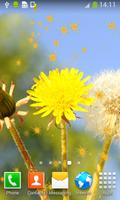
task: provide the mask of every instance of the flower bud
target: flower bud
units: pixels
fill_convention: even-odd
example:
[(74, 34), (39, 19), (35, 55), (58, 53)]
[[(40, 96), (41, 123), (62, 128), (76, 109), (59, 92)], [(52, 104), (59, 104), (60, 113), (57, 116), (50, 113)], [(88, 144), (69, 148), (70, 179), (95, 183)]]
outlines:
[(0, 119), (2, 120), (6, 117), (10, 117), (15, 113), (16, 107), (14, 99), (7, 93), (5, 91), (4, 92), (0, 86)]

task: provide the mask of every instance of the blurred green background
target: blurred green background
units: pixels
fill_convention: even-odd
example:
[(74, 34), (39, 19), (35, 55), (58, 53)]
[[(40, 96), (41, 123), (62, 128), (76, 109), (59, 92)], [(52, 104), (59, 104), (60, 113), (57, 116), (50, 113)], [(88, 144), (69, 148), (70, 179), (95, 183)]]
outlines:
[[(46, 52), (42, 44), (37, 45), (37, 40), (34, 36), (33, 28), (32, 29), (28, 19), (18, 14), (11, 14), (7, 15), (0, 15), (0, 80), (5, 82), (7, 85), (7, 90), (9, 90), (11, 80), (14, 81), (16, 85), (15, 90), (14, 97), (16, 101), (26, 96), (26, 90), (31, 87), (33, 81), (33, 77), (38, 75), (40, 71), (44, 70), (46, 72), (51, 68), (51, 64), (47, 61), (46, 56)], [(37, 169), (45, 172), (46, 176), (46, 184), (48, 189), (50, 189), (52, 171), (61, 171), (61, 166), (59, 162), (61, 159), (60, 129), (57, 127), (53, 127), (48, 131), (46, 130), (48, 119), (46, 118), (42, 119), (38, 116), (33, 116), (33, 112), (29, 105), (23, 107), (23, 110), (29, 110), (29, 114), (25, 118), (25, 120), (23, 124), (20, 123), (18, 119), (16, 119), (16, 125), (25, 144)], [(16, 200), (16, 198), (19, 200), (37, 200), (40, 198), (37, 196), (27, 196), (27, 170), (15, 144), (14, 143), (10, 134), (4, 125), (4, 130), (0, 134), (0, 200)], [(96, 166), (97, 162), (101, 149), (101, 143), (92, 135), (86, 132), (85, 129), (81, 127), (78, 119), (77, 125), (72, 123), (72, 127), (68, 127), (68, 160), (72, 160), (72, 164), (69, 168), (70, 186), (70, 191), (74, 193), (74, 191), (79, 191), (76, 187), (74, 183), (74, 179), (80, 171), (87, 171), (93, 174)], [(22, 171), (22, 189), (19, 196), (6, 195), (3, 186), (3, 175), (4, 171)], [(73, 200), (84, 200), (86, 197), (73, 194), (70, 199)], [(62, 196), (51, 196), (51, 200), (62, 200)], [(49, 161), (52, 161), (52, 165), (49, 164)], [(43, 164), (40, 163), (41, 160)]]

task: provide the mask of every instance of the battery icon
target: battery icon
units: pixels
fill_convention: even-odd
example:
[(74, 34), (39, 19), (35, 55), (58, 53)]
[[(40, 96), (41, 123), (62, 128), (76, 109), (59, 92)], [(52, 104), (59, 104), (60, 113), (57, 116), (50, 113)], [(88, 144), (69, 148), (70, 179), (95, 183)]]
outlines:
[(91, 8), (95, 9), (99, 7), (99, 5), (97, 1), (93, 1), (91, 5)]

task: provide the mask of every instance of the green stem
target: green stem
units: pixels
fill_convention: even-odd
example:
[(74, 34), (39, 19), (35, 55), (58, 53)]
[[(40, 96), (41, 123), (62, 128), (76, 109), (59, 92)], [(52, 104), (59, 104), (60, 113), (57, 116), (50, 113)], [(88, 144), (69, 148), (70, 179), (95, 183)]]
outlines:
[(112, 141), (112, 135), (108, 135), (110, 136), (106, 136), (104, 143), (102, 152), (100, 156), (100, 158), (98, 162), (96, 170), (93, 177), (93, 183), (91, 188), (89, 192), (91, 193), (87, 196), (86, 200), (94, 200), (96, 197), (96, 195), (99, 183), (99, 173), (102, 172), (105, 165), (106, 160), (107, 160), (110, 148)]
[[(11, 134), (12, 137), (14, 141), (17, 146), (20, 153), (23, 158), (24, 162), (25, 163), (28, 170), (31, 171), (37, 171), (37, 169), (35, 168), (30, 156), (22, 140), (18, 131), (15, 126), (11, 120), (9, 120), (10, 124), (10, 127), (8, 129)], [(41, 192), (41, 195), (39, 195), (41, 200), (49, 200), (49, 197), (48, 197), (46, 189), (42, 190), (38, 190), (38, 192)], [(43, 195), (42, 193), (43, 191)]]
[[(67, 134), (67, 130), (65, 122), (62, 120), (61, 125), (61, 152), (62, 166), (62, 172), (68, 172), (68, 168), (67, 157), (67, 139), (68, 141)], [(63, 195), (63, 200), (69, 200), (69, 196), (67, 188), (66, 190), (62, 191), (66, 193)]]

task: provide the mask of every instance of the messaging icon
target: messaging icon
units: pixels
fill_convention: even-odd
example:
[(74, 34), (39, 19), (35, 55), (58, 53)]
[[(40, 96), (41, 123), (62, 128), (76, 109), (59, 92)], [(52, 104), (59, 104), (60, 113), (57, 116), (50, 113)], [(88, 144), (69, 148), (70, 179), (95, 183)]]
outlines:
[(68, 172), (53, 172), (52, 175), (52, 189), (68, 189)]

